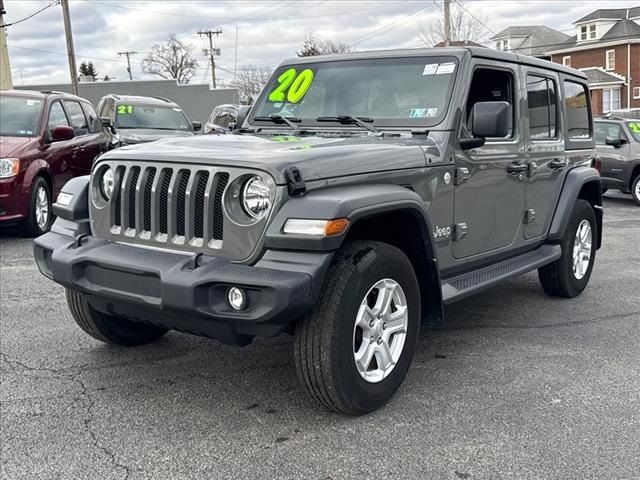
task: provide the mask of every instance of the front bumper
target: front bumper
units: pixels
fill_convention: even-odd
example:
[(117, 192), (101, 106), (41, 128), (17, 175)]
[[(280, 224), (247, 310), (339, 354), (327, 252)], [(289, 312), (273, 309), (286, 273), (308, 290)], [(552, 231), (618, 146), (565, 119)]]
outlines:
[[(88, 236), (74, 237), (64, 233), (74, 230), (53, 227), (53, 231), (34, 240), (34, 253), (39, 269), (44, 275), (68, 288), (85, 294), (93, 307), (102, 312), (175, 330), (218, 339), (229, 344), (247, 344), (254, 335), (269, 336), (281, 333), (288, 325), (306, 312), (314, 303), (332, 254), (328, 253), (281, 252), (269, 251), (253, 266), (234, 264), (223, 258), (156, 250), (123, 244), (114, 243)], [(232, 286), (241, 287), (247, 294), (247, 307), (241, 312), (234, 311), (227, 303), (227, 289)]]
[[(26, 197), (21, 187), (21, 182), (18, 177), (6, 179), (0, 179), (0, 223), (13, 223), (25, 219), (25, 206), (28, 202), (28, 197)], [(19, 174), (20, 180), (23, 175)]]

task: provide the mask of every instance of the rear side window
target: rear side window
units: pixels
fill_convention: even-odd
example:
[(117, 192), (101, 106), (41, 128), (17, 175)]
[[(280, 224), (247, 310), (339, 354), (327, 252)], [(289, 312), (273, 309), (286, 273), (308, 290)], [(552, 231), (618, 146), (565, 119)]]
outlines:
[(588, 93), (584, 85), (572, 81), (564, 80), (565, 106), (565, 110), (567, 129), (567, 138), (572, 139), (587, 139), (591, 137), (591, 129), (587, 97)]
[(89, 130), (90, 133), (99, 133), (101, 130), (101, 123), (96, 112), (93, 107), (93, 106), (88, 103), (82, 102), (81, 104), (88, 122)]
[(74, 101), (65, 101), (64, 104), (67, 111), (70, 117), (71, 125), (74, 129), (77, 135), (83, 135), (87, 134), (89, 130), (86, 118), (81, 107), (79, 103)]
[(64, 111), (60, 102), (56, 102), (51, 105), (47, 126), (49, 134), (53, 128), (59, 126), (70, 126), (66, 115)]
[(527, 97), (528, 107), (529, 129), (530, 138), (535, 139), (548, 139), (557, 137), (557, 115), (555, 82), (551, 79), (533, 75), (527, 75)]

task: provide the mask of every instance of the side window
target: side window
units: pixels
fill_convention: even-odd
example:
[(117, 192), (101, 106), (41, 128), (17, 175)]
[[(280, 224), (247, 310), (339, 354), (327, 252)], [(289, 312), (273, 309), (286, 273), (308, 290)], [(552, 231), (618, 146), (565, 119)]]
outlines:
[(567, 134), (567, 138), (574, 139), (586, 139), (591, 137), (591, 129), (587, 97), (588, 93), (584, 85), (572, 81), (564, 80), (565, 106), (565, 110)]
[(216, 118), (219, 116), (220, 112), (221, 109), (219, 107), (215, 107), (213, 110), (211, 115), (209, 119), (209, 123), (215, 124)]
[(111, 99), (107, 99), (104, 103), (101, 111), (100, 112), (100, 116), (103, 117), (108, 117), (113, 119), (115, 110), (115, 104), (114, 100)]
[(92, 105), (88, 103), (82, 102), (81, 104), (88, 122), (89, 130), (90, 133), (99, 133), (101, 130), (101, 124), (97, 114)]
[(84, 135), (88, 133), (89, 129), (87, 122), (87, 120), (79, 103), (74, 101), (64, 101), (65, 108), (69, 114), (71, 123), (71, 125), (74, 129), (77, 135)]
[(230, 122), (231, 122), (231, 118), (229, 114), (226, 110), (224, 110), (217, 116), (214, 122), (214, 124), (227, 128)]
[(621, 126), (613, 123), (598, 123), (598, 122), (594, 124), (594, 131), (595, 141), (597, 145), (604, 145), (607, 143), (605, 141), (607, 137), (617, 138), (621, 138), (626, 140), (626, 136), (622, 130)]
[(527, 96), (528, 108), (529, 130), (530, 138), (535, 139), (548, 139), (556, 137), (557, 114), (555, 82), (551, 79), (533, 75), (527, 75)]
[(60, 102), (56, 100), (51, 106), (47, 126), (47, 130), (49, 134), (54, 127), (61, 126), (70, 126), (68, 120)]
[(515, 110), (514, 105), (514, 96), (515, 86), (514, 77), (511, 72), (503, 70), (497, 70), (486, 68), (480, 68), (475, 70), (469, 93), (466, 109), (467, 127), (467, 132), (472, 133), (473, 117), (473, 107), (477, 102), (496, 101), (504, 101), (508, 102), (511, 108), (511, 121), (508, 135), (504, 139), (512, 138), (515, 136), (514, 121)]

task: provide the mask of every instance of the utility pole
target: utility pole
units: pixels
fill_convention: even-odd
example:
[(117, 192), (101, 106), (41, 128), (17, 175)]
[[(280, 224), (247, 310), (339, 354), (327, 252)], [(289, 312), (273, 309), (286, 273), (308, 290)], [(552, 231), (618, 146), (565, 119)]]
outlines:
[[(8, 90), (12, 89), (13, 85), (7, 46), (6, 41), (6, 27), (0, 27), (0, 90)], [(0, 25), (4, 25), (4, 20), (3, 16), (6, 12), (4, 6), (4, 1), (0, 0)]]
[(118, 52), (119, 57), (120, 56), (126, 56), (127, 60), (128, 68), (127, 66), (127, 71), (129, 75), (130, 80), (132, 80), (132, 75), (130, 61), (130, 56), (132, 56), (138, 53), (139, 52), (133, 51), (125, 51), (123, 52)]
[(61, 0), (62, 7), (67, 47), (68, 58), (70, 74), (71, 78), (72, 92), (74, 95), (78, 95), (77, 69), (76, 66), (75, 55), (73, 42), (70, 16), (69, 9), (69, 0)]
[(451, 46), (451, 27), (450, 10), (450, 6), (451, 0), (444, 0), (444, 37), (445, 46), (447, 47)]
[(214, 90), (216, 87), (215, 64), (214, 56), (215, 52), (214, 46), (213, 37), (214, 36), (218, 37), (223, 31), (218, 29), (214, 31), (210, 30), (199, 30), (197, 35), (203, 36), (203, 35), (208, 37), (210, 46), (209, 51), (211, 65), (212, 77), (212, 83)]

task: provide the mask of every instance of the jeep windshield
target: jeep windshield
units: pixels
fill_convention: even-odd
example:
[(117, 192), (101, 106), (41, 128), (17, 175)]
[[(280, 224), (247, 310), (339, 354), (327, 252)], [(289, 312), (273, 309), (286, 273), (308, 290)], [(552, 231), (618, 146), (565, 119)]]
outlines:
[[(456, 57), (410, 57), (406, 58), (360, 59), (285, 65), (278, 68), (265, 88), (251, 114), (250, 123), (264, 127), (275, 124), (269, 118), (285, 117), (300, 125), (324, 127), (347, 125), (351, 128), (363, 128), (354, 121), (346, 122), (339, 120), (348, 117), (354, 117), (378, 127), (431, 127), (441, 122), (447, 111), (458, 63)], [(290, 128), (280, 122), (279, 128)]]
[(0, 96), (0, 136), (27, 137), (35, 137), (38, 133), (38, 127), (44, 102), (41, 98), (31, 97), (20, 95), (8, 95), (4, 94)]
[(190, 123), (181, 109), (176, 107), (169, 107), (149, 106), (137, 104), (119, 104), (116, 108), (116, 127), (122, 129), (145, 129), (168, 130), (186, 130), (191, 131), (192, 128)]

